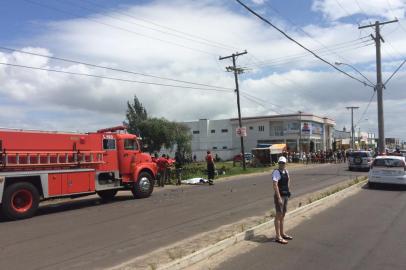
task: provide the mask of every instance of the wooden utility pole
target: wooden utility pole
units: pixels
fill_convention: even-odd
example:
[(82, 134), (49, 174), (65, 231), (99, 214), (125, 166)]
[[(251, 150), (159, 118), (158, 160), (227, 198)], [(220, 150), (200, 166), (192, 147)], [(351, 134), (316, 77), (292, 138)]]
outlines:
[[(235, 91), (237, 95), (237, 103), (238, 111), (239, 127), (241, 130), (242, 126), (241, 113), (240, 104), (240, 98), (239, 91), (238, 74), (244, 73), (242, 68), (237, 68), (236, 65), (236, 59), (237, 57), (248, 53), (245, 51), (241, 53), (236, 52), (236, 53), (231, 54), (233, 55), (223, 57), (219, 57), (219, 60), (222, 60), (232, 58), (233, 62), (233, 66), (230, 66), (225, 69), (230, 72), (234, 72), (235, 81), (236, 89)], [(241, 145), (241, 149), (243, 166), (243, 170), (246, 170), (245, 154), (244, 147), (244, 143), (242, 134), (240, 135)]]

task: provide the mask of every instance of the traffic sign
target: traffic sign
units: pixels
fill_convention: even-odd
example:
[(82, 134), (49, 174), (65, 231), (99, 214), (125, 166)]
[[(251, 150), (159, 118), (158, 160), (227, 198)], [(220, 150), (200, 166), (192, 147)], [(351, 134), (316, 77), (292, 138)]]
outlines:
[(245, 137), (247, 136), (246, 127), (243, 127), (239, 128), (239, 126), (236, 130), (236, 135), (241, 137)]

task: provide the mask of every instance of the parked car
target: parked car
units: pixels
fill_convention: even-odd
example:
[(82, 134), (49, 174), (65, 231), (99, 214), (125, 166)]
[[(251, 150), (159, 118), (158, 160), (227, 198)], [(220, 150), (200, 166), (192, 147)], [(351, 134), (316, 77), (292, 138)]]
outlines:
[(350, 170), (363, 169), (368, 171), (369, 170), (373, 160), (372, 153), (369, 151), (353, 151), (349, 153), (348, 161), (349, 169)]
[[(252, 162), (254, 157), (255, 156), (251, 153), (245, 153), (245, 160), (246, 164), (248, 164)], [(240, 154), (234, 156), (233, 161), (234, 163), (241, 162), (242, 162), (242, 155)]]
[(373, 188), (380, 184), (387, 184), (406, 185), (406, 166), (405, 157), (401, 156), (378, 156), (372, 164), (368, 180), (369, 187)]

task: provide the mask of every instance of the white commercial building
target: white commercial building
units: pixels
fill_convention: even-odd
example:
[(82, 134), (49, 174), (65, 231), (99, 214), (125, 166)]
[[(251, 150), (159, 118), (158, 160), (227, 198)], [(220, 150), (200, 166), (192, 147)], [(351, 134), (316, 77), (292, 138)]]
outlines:
[[(244, 139), (245, 152), (251, 152), (251, 150), (261, 144), (278, 144), (282, 143), (286, 144), (289, 151), (310, 151), (327, 150), (332, 148), (333, 136), (335, 121), (325, 117), (321, 117), (311, 114), (304, 113), (298, 114), (277, 115), (254, 117), (247, 117), (242, 119), (242, 126), (246, 128), (247, 135)], [(240, 153), (240, 137), (236, 135), (236, 130), (238, 126), (238, 119), (227, 119), (217, 120), (199, 119), (201, 120), (183, 123), (190, 128), (192, 135), (192, 155), (196, 155), (197, 159), (201, 161), (205, 157), (207, 150), (211, 151), (222, 159), (231, 159), (236, 155)]]

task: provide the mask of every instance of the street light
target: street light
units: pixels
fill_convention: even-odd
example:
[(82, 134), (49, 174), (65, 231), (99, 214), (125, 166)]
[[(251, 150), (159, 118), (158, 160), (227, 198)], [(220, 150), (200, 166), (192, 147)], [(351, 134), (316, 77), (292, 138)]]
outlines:
[[(376, 85), (373, 83), (364, 75), (357, 69), (353, 66), (349, 64), (340, 62), (335, 62), (335, 65), (343, 65), (348, 66), (350, 67), (358, 73), (372, 85)], [(366, 86), (367, 85), (364, 81), (364, 85)]]

